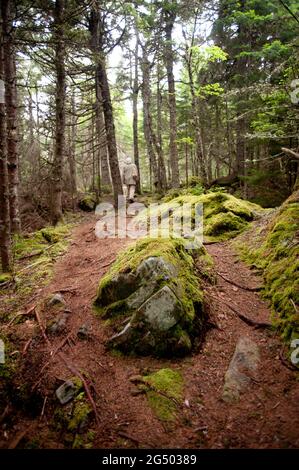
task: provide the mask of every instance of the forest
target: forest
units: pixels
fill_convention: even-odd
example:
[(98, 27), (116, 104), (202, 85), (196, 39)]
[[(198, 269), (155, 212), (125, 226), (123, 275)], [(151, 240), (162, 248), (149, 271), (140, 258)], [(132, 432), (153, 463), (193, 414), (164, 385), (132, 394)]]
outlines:
[[(1, 0), (0, 20), (0, 449), (102, 449), (137, 448), (163, 449), (299, 448), (298, 378), (299, 341), (299, 0)], [(197, 221), (196, 205), (203, 207), (200, 246), (189, 250), (190, 233), (165, 235), (165, 220), (171, 228), (188, 220), (194, 235)], [(119, 217), (125, 210), (124, 225), (149, 227), (149, 215), (155, 216), (157, 230), (135, 240), (121, 231)], [(117, 229), (113, 236), (99, 237), (99, 227)], [(183, 210), (186, 206), (193, 208), (187, 218)]]

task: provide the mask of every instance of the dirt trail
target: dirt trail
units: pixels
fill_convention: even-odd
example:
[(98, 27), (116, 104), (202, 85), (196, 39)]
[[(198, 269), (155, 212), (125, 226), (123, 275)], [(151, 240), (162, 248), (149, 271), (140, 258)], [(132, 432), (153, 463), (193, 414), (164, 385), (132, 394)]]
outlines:
[[(202, 348), (190, 357), (173, 360), (159, 360), (152, 358), (130, 358), (118, 357), (105, 350), (104, 343), (111, 332), (92, 312), (92, 302), (100, 278), (107, 270), (121, 248), (130, 242), (126, 240), (97, 240), (94, 234), (94, 218), (75, 228), (69, 251), (56, 263), (54, 279), (42, 294), (43, 298), (56, 291), (62, 291), (70, 313), (67, 325), (68, 334), (73, 332), (75, 337), (79, 327), (85, 323), (91, 328), (92, 336), (89, 341), (67, 342), (61, 350), (68, 363), (88, 374), (94, 387), (94, 395), (100, 423), (90, 426), (96, 431), (93, 447), (208, 448), (248, 447), (263, 448), (299, 447), (299, 385), (295, 374), (284, 366), (279, 359), (281, 344), (275, 333), (266, 329), (255, 329), (246, 324), (224, 304), (233, 304), (234, 308), (251, 318), (261, 321), (268, 321), (270, 313), (266, 303), (261, 300), (259, 293), (239, 288), (226, 281), (219, 274), (217, 286), (210, 286), (207, 291), (212, 320), (218, 326), (209, 330)], [(133, 375), (156, 370), (163, 367), (170, 367), (180, 370), (185, 380), (185, 402), (179, 410), (177, 421), (174, 425), (165, 425), (156, 418), (149, 406), (145, 395), (135, 395), (136, 388), (128, 379)], [(249, 336), (259, 345), (261, 356), (261, 362), (257, 373), (238, 404), (224, 403), (221, 398), (225, 373), (232, 357), (237, 341), (242, 336)], [(34, 422), (35, 427), (26, 438), (33, 439), (36, 433), (44, 448), (64, 446), (49, 424), (53, 418), (53, 390), (71, 374), (57, 354), (43, 373), (39, 388), (42, 393), (49, 395), (44, 407), (43, 417), (17, 424), (17, 433)], [(207, 250), (214, 258), (216, 269), (221, 275), (245, 287), (255, 288), (262, 282), (238, 259), (229, 243), (210, 245)], [(49, 349), (42, 338), (30, 346), (27, 354), (28, 374), (38, 376), (40, 368), (50, 360)], [(52, 351), (61, 343), (63, 336), (51, 338)], [(42, 322), (49, 320), (49, 312), (42, 311)], [(34, 357), (35, 365), (28, 365)]]

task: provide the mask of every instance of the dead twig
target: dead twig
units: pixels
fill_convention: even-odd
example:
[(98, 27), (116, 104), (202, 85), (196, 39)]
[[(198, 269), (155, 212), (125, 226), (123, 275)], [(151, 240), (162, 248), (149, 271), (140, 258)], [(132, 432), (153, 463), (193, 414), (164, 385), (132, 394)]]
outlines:
[(35, 315), (40, 329), (45, 340), (49, 347), (50, 346), (51, 348), (51, 343), (47, 336), (45, 332), (45, 330), (42, 324), (37, 308), (35, 308)]
[(243, 286), (227, 278), (222, 274), (219, 272), (217, 272), (217, 276), (218, 275), (224, 280), (230, 284), (243, 290), (251, 292), (257, 292), (262, 289), (261, 288), (261, 287), (250, 288), (250, 287)]
[(36, 305), (34, 305), (32, 306), (24, 312), (17, 313), (12, 319), (6, 326), (6, 327), (10, 327), (18, 317), (23, 316), (29, 315), (35, 311)]
[[(271, 328), (272, 324), (269, 322), (260, 322), (251, 318), (248, 317), (240, 312), (230, 304), (228, 304), (222, 299), (221, 299), (222, 304), (223, 304), (232, 311), (244, 322), (249, 326), (251, 326), (257, 329), (267, 328)], [(220, 300), (216, 297), (211, 294), (209, 294), (213, 297), (218, 299), (216, 300)]]
[(100, 421), (96, 405), (94, 400), (92, 396), (88, 385), (84, 377), (81, 373), (74, 365), (70, 365), (64, 357), (62, 353), (59, 353), (59, 356), (69, 370), (73, 373), (82, 381), (87, 397), (90, 402), (94, 412), (97, 425), (99, 425)]
[(23, 349), (22, 354), (24, 356), (25, 356), (32, 341), (32, 338), (30, 338), (26, 343)]
[(40, 417), (42, 418), (44, 416), (45, 408), (48, 397), (46, 396), (44, 399), (43, 405)]

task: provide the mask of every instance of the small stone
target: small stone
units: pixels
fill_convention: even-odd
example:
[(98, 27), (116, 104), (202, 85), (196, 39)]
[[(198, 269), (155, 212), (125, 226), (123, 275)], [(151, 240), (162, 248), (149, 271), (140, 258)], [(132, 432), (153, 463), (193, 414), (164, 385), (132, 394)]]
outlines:
[(56, 396), (62, 405), (63, 405), (74, 399), (78, 392), (78, 387), (72, 380), (68, 380), (62, 384), (56, 391)]
[(255, 372), (258, 366), (259, 358), (259, 350), (257, 344), (247, 337), (241, 337), (238, 342), (233, 356), (228, 369), (225, 375), (225, 381), (222, 398), (225, 401), (230, 403), (239, 401), (240, 394), (242, 391), (246, 391), (251, 382), (251, 378), (252, 372)]
[(51, 324), (47, 327), (47, 331), (51, 334), (59, 334), (66, 330), (66, 325), (68, 317), (68, 314), (64, 313), (61, 315), (59, 315), (57, 319)]
[(90, 337), (90, 331), (89, 327), (85, 324), (79, 328), (79, 329), (77, 333), (78, 338), (81, 340), (88, 340)]
[(48, 302), (48, 306), (61, 305), (65, 305), (66, 303), (63, 297), (60, 293), (56, 293), (58, 294), (54, 294)]

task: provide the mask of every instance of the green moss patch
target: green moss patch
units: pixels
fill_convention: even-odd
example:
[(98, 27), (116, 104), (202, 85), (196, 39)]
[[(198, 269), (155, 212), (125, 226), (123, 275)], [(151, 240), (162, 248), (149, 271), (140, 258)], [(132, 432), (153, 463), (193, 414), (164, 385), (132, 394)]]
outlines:
[(80, 209), (87, 212), (91, 212), (95, 210), (97, 202), (95, 194), (89, 193), (88, 193), (84, 195), (79, 199), (78, 205)]
[(216, 242), (228, 240), (235, 237), (249, 226), (250, 222), (264, 210), (261, 207), (252, 203), (235, 197), (225, 192), (211, 192), (198, 195), (189, 191), (181, 194), (173, 198), (169, 198), (174, 194), (170, 194), (164, 199), (164, 203), (154, 208), (148, 209), (140, 213), (137, 219), (141, 224), (149, 224), (149, 217), (157, 217), (160, 230), (160, 235), (163, 236), (163, 222), (169, 214), (170, 221), (178, 221), (183, 219), (182, 208), (183, 204), (189, 204), (193, 207), (191, 215), (191, 227), (194, 228), (195, 224), (195, 205), (199, 204), (203, 204), (203, 234), (207, 242)]
[(299, 191), (297, 191), (283, 204), (279, 210), (270, 220), (265, 227), (259, 227), (254, 236), (247, 237), (242, 240), (242, 246), (239, 246), (243, 259), (248, 263), (260, 269), (264, 277), (265, 285), (265, 295), (271, 302), (273, 313), (273, 320), (275, 324), (281, 332), (284, 339), (288, 341), (295, 338), (299, 338), (299, 260)]
[(169, 368), (161, 369), (152, 374), (141, 377), (140, 378), (141, 385), (139, 387), (145, 391), (149, 404), (158, 418), (162, 421), (174, 421), (179, 407), (183, 399), (183, 380), (182, 376), (179, 372)]

